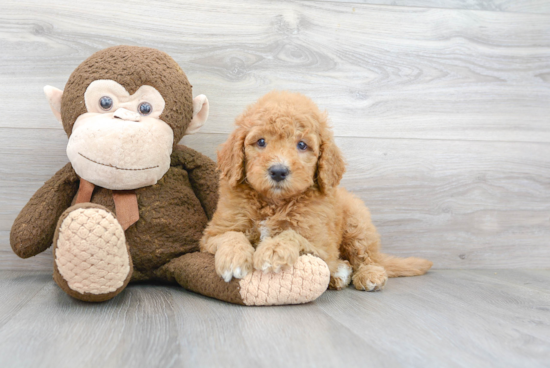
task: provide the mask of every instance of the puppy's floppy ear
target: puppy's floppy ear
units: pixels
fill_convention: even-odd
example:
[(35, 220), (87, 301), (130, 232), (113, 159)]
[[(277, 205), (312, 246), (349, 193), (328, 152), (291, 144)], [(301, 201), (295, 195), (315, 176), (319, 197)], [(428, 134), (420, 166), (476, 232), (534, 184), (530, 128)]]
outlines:
[(339, 183), (345, 171), (345, 162), (342, 154), (339, 148), (336, 146), (332, 132), (325, 130), (321, 133), (321, 139), (320, 152), (317, 167), (317, 182), (321, 191), (326, 192), (332, 188), (336, 187)]
[(234, 187), (238, 185), (244, 178), (244, 142), (247, 134), (245, 128), (240, 127), (232, 132), (228, 139), (217, 153), (218, 169), (221, 174), (221, 179), (226, 179), (230, 186)]

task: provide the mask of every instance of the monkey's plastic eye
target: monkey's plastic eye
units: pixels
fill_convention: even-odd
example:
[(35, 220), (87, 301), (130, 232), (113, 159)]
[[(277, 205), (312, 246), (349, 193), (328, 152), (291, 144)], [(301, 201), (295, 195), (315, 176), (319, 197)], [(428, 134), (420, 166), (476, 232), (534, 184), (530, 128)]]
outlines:
[(106, 96), (104, 96), (100, 98), (99, 103), (101, 108), (106, 111), (110, 110), (113, 105), (113, 101), (110, 97)]
[(140, 104), (138, 109), (140, 114), (143, 115), (148, 115), (152, 112), (152, 108), (151, 104), (147, 102), (144, 102)]
[(297, 147), (298, 149), (303, 151), (307, 149), (308, 147), (306, 143), (302, 141), (300, 141), (299, 143), (298, 141)]
[(260, 147), (265, 147), (266, 145), (265, 139), (262, 138), (257, 141), (257, 145)]

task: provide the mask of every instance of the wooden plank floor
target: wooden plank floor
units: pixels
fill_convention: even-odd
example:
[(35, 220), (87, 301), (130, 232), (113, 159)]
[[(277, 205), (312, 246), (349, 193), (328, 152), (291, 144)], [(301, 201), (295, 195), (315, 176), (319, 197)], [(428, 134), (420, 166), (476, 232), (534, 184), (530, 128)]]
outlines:
[(518, 270), (496, 271), (450, 270), (431, 272), (424, 277), (391, 279), (385, 291), (373, 293), (360, 292), (351, 288), (341, 292), (328, 291), (317, 301), (308, 305), (277, 307), (244, 307), (231, 305), (188, 292), (176, 286), (152, 285), (132, 285), (114, 300), (101, 304), (88, 304), (71, 299), (53, 281), (49, 273), (22, 271), (0, 271), (0, 367), (179, 367), (183, 366), (256, 367), (391, 367), (400, 366), (433, 367), (451, 366), (464, 367), (541, 367), (550, 365), (550, 271)]

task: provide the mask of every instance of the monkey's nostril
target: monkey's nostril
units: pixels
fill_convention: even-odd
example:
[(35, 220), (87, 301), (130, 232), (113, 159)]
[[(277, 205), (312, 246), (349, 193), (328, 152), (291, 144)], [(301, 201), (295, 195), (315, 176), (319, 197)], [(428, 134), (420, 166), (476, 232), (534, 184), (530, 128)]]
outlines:
[(140, 114), (130, 111), (124, 108), (119, 108), (114, 112), (113, 117), (119, 119), (128, 121), (139, 122), (141, 118)]
[(285, 180), (289, 173), (289, 168), (283, 165), (273, 165), (275, 166), (271, 166), (268, 170), (270, 176), (273, 181), (279, 182)]

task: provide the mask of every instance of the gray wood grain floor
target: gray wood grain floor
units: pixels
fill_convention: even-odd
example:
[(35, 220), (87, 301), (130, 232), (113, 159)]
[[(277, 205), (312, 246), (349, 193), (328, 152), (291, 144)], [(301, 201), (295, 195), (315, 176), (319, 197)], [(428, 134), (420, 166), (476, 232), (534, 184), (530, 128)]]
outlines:
[(101, 304), (88, 304), (71, 299), (53, 281), (49, 273), (22, 271), (0, 271), (0, 367), (178, 367), (182, 366), (255, 367), (494, 367), (547, 367), (550, 363), (550, 271), (508, 270), (478, 271), (432, 271), (424, 277), (391, 279), (385, 291), (373, 293), (360, 292), (350, 288), (341, 292), (329, 291), (314, 303), (298, 306), (272, 307), (243, 307), (231, 305), (194, 294), (175, 286), (149, 285), (132, 285), (114, 300)]

